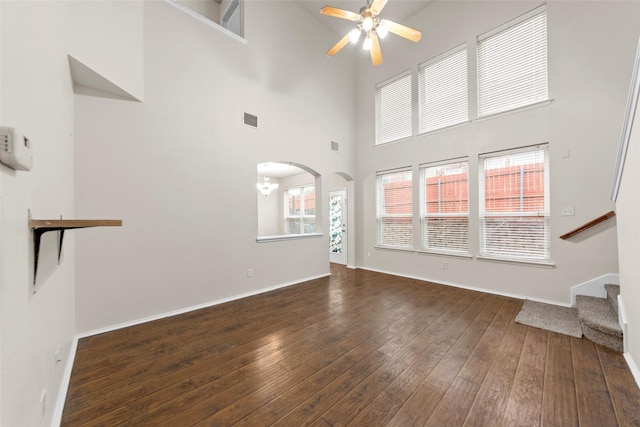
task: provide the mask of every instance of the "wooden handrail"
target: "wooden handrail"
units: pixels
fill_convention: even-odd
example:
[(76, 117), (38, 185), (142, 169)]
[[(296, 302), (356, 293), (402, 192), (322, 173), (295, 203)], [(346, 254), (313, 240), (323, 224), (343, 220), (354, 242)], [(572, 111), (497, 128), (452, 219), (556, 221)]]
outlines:
[(560, 238), (564, 240), (574, 236), (602, 222), (616, 215), (614, 211), (611, 211), (571, 231), (560, 236)]

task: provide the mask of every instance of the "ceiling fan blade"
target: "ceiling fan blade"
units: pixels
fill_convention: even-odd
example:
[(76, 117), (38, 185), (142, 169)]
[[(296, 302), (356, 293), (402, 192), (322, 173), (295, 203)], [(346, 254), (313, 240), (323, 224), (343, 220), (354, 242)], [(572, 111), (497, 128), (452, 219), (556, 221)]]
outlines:
[(328, 56), (332, 56), (336, 54), (338, 52), (349, 42), (349, 33), (346, 35), (331, 48), (326, 54)]
[(421, 39), (421, 32), (415, 29), (384, 19), (380, 19), (380, 25), (384, 25), (388, 30), (388, 31), (412, 41), (417, 42)]
[(379, 15), (382, 10), (385, 6), (388, 1), (389, 0), (374, 0), (371, 6), (370, 7), (371, 12), (375, 15)]
[(360, 14), (353, 12), (337, 8), (330, 6), (325, 6), (321, 9), (320, 13), (326, 15), (346, 19), (352, 21), (357, 21), (361, 18)]
[(378, 37), (376, 33), (372, 31), (371, 38), (372, 43), (370, 51), (372, 62), (374, 66), (376, 66), (382, 63), (382, 54), (380, 46)]

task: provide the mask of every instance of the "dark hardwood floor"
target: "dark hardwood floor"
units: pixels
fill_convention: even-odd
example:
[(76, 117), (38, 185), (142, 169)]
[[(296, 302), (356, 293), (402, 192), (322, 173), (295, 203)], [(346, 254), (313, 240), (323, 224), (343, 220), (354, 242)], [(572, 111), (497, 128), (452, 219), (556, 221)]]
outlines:
[(191, 426), (219, 426), (236, 424), (250, 426), (424, 425), (437, 426), (640, 426), (640, 393), (622, 355), (590, 342), (514, 323), (523, 301), (519, 300), (334, 265), (331, 276), (264, 294), (80, 340), (65, 405), (62, 426)]

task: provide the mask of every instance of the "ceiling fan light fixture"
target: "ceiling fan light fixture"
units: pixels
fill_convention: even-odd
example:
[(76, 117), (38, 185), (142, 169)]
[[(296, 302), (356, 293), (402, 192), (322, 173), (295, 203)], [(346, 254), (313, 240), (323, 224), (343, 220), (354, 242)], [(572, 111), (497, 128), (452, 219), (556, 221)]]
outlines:
[(363, 19), (362, 26), (363, 30), (366, 32), (367, 32), (371, 31), (374, 25), (374, 21), (372, 17), (371, 16), (367, 16)]
[(349, 36), (351, 43), (356, 44), (359, 39), (361, 34), (361, 30), (358, 28), (354, 28), (354, 29), (350, 31)]
[(367, 51), (368, 51), (371, 49), (372, 45), (372, 41), (370, 36), (368, 35), (367, 35), (364, 41), (363, 45), (363, 49)]
[(356, 24), (356, 29), (352, 30), (341, 38), (332, 48), (327, 51), (326, 56), (332, 56), (339, 52), (350, 41), (355, 44), (359, 39), (361, 31), (365, 33), (365, 38), (362, 48), (370, 52), (371, 60), (374, 66), (382, 64), (382, 53), (380, 45), (380, 40), (385, 38), (389, 32), (393, 33), (410, 41), (417, 42), (421, 39), (421, 32), (413, 28), (384, 19), (380, 17), (381, 12), (389, 0), (367, 0), (367, 4), (359, 9), (359, 13), (354, 12), (330, 6), (324, 6), (320, 11), (321, 14), (348, 20)]
[(382, 24), (380, 24), (376, 29), (376, 33), (377, 33), (380, 39), (384, 39), (388, 34), (388, 30), (386, 26)]

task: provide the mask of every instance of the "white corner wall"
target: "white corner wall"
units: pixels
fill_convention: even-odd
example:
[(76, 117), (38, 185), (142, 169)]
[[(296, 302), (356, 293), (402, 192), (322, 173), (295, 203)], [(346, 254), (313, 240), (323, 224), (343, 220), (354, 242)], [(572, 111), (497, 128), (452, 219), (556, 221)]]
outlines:
[[(615, 218), (573, 239), (564, 241), (557, 237), (613, 209), (609, 193), (638, 34), (640, 3), (608, 1), (573, 2), (547, 1), (548, 22), (549, 91), (553, 102), (548, 105), (482, 120), (472, 119), (476, 116), (475, 37), (538, 6), (540, 2), (515, 1), (505, 2), (434, 2), (404, 23), (422, 31), (422, 40), (417, 45), (396, 37), (383, 40), (384, 64), (373, 69), (364, 59), (359, 63), (357, 173), (357, 266), (445, 283), (484, 289), (493, 292), (569, 304), (571, 287), (604, 274), (618, 273), (617, 247)], [(471, 252), (477, 256), (479, 247), (477, 158), (479, 154), (545, 142), (549, 142), (551, 203), (551, 256), (556, 268), (549, 268), (448, 257), (376, 249), (375, 190), (375, 172), (411, 165), (417, 177), (419, 164), (468, 156), (470, 161), (470, 216)], [(471, 123), (374, 148), (374, 85), (408, 69), (417, 75), (418, 64), (463, 43), (467, 44), (469, 63), (469, 82)], [(575, 216), (559, 216), (564, 206), (575, 208)], [(414, 233), (415, 246), (418, 247), (418, 234)], [(448, 269), (442, 269), (443, 260), (448, 262)]]
[[(246, 44), (208, 26), (164, 2), (144, 2), (144, 103), (76, 97), (76, 211), (80, 216), (122, 218), (125, 223), (121, 229), (103, 229), (77, 236), (77, 324), (79, 331), (91, 331), (329, 273), (328, 237), (258, 244), (256, 165), (266, 159), (304, 164), (321, 174), (317, 191), (319, 200), (328, 200), (328, 187), (322, 180), (335, 171), (353, 174), (353, 144), (355, 133), (355, 76), (351, 57), (345, 55), (328, 59), (323, 54), (336, 37), (293, 1), (250, 1), (245, 4)], [(242, 111), (258, 115), (258, 130), (242, 124)], [(337, 157), (330, 148), (330, 141), (339, 141), (344, 148)], [(318, 220), (325, 230), (326, 213), (319, 211)], [(248, 268), (253, 269), (253, 278), (246, 277)]]
[[(32, 281), (33, 255), (27, 213), (30, 208), (34, 218), (74, 218), (74, 99), (67, 56), (72, 50), (78, 58), (100, 57), (111, 66), (96, 65), (105, 75), (124, 76), (133, 64), (120, 64), (116, 61), (122, 55), (129, 57), (130, 49), (140, 49), (142, 17), (140, 2), (136, 16), (135, 2), (114, 2), (98, 14), (86, 15), (80, 2), (52, 1), (1, 1), (0, 6), (1, 16), (0, 109), (2, 113), (0, 125), (16, 127), (31, 139), (34, 155), (33, 171), (27, 172), (15, 171), (0, 164), (0, 297), (1, 377), (0, 426), (37, 426), (55, 423), (54, 409), (60, 393), (61, 383), (75, 331), (75, 252), (74, 231), (65, 235), (63, 262), (57, 265), (55, 232), (44, 235), (35, 294)], [(79, 18), (93, 30), (89, 33), (76, 25)], [(115, 82), (135, 89), (135, 76), (126, 82)], [(59, 351), (62, 361), (55, 363), (54, 354)], [(119, 33), (113, 40), (103, 32)], [(94, 2), (98, 8), (106, 6), (106, 2)], [(139, 35), (129, 26), (135, 21)], [(123, 26), (121, 18), (126, 13)]]
[(629, 143), (620, 187), (617, 200), (618, 218), (618, 235), (621, 295), (628, 323), (627, 335), (628, 353), (631, 357), (635, 366), (636, 381), (640, 384), (640, 378), (638, 370), (640, 366), (640, 312), (639, 308), (640, 294), (640, 236), (640, 227), (638, 223), (638, 213), (640, 209), (640, 193), (637, 186), (640, 181), (640, 108), (637, 107), (634, 120), (634, 126)]

